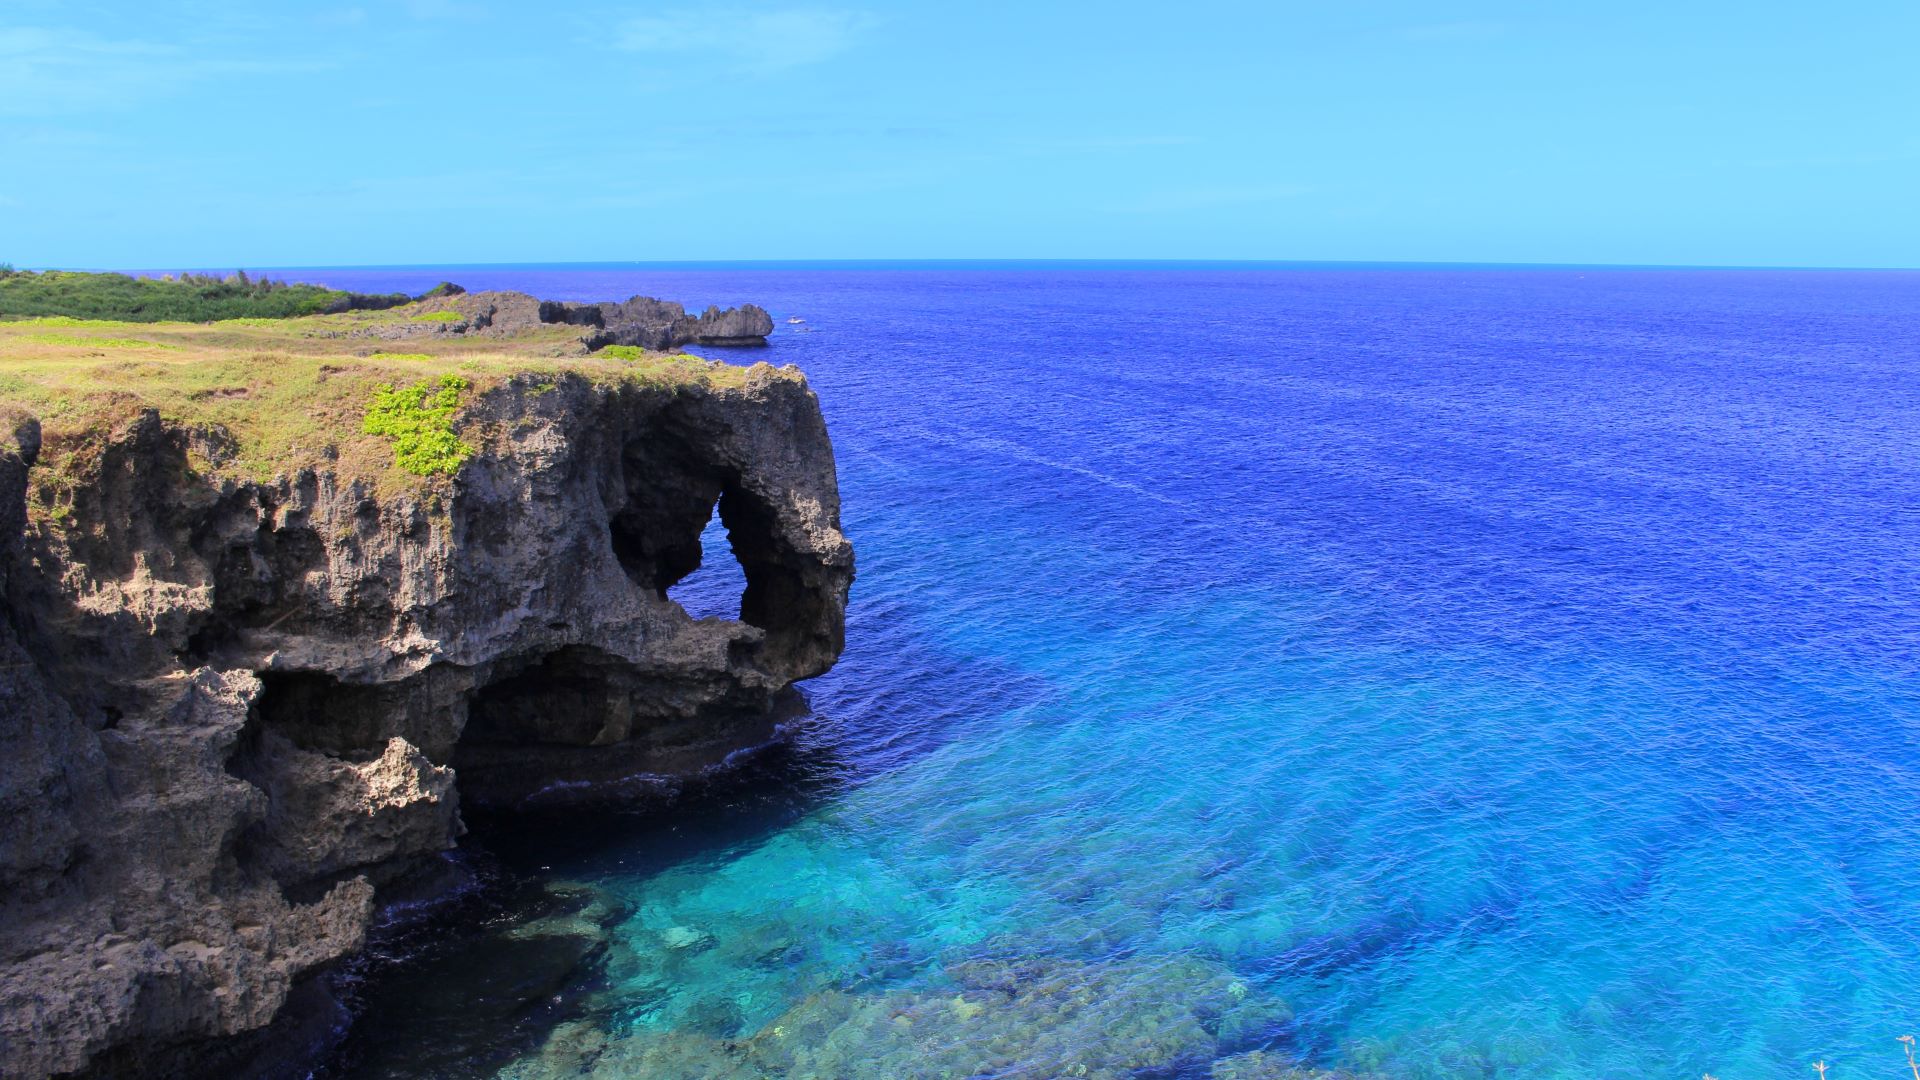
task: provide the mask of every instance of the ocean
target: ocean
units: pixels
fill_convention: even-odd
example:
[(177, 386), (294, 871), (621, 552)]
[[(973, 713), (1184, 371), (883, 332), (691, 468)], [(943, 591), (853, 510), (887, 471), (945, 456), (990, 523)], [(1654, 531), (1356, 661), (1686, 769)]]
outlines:
[[(1823, 1059), (1835, 1080), (1906, 1075), (1899, 1037), (1920, 1027), (1920, 273), (1791, 271), (928, 264), (919, 266), (485, 267), (305, 271), (293, 276), (354, 289), (513, 288), (556, 299), (676, 298), (693, 307), (759, 302), (777, 319), (769, 347), (726, 357), (802, 366), (820, 396), (837, 452), (846, 530), (859, 558), (844, 660), (809, 684), (790, 742), (663, 810), (599, 812), (480, 843), (515, 881), (594, 897), (605, 950), (551, 990), (551, 1008), (477, 1023), (475, 955), (511, 969), (517, 952), (445, 950), (407, 967), (352, 1040), (345, 1075), (760, 1075), (819, 1076), (1248, 1076), (1279, 1061), (1412, 1078), (1804, 1078)], [(696, 613), (730, 613), (740, 582), (716, 523), (705, 568), (674, 591)]]

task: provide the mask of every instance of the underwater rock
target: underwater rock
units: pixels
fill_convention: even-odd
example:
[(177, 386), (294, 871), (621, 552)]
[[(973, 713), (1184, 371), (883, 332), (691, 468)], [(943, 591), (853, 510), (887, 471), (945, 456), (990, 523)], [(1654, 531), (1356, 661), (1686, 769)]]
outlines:
[(521, 939), (561, 935), (580, 937), (597, 943), (604, 942), (611, 927), (630, 916), (631, 912), (627, 905), (605, 890), (586, 884), (557, 882), (546, 884), (541, 891), (559, 908), (542, 916), (512, 927), (505, 932), (507, 937)]
[(672, 926), (662, 933), (662, 942), (668, 949), (681, 950), (688, 949), (710, 944), (713, 936), (703, 931), (683, 926)]
[[(539, 1054), (502, 1074), (515, 1080), (542, 1080), (549, 1077), (722, 1076), (748, 1080), (887, 1080), (984, 1075), (1019, 1080), (1072, 1076), (1111, 1080), (1199, 1067), (1290, 1019), (1285, 1003), (1250, 988), (1224, 967), (1189, 957), (1092, 962), (1061, 959), (983, 960), (963, 963), (948, 969), (946, 984), (867, 993), (831, 989), (807, 996), (748, 1038), (684, 1028), (641, 1031), (618, 1037), (571, 1024), (555, 1031)], [(1295, 1080), (1319, 1074), (1273, 1074)], [(1226, 1074), (1248, 1080), (1264, 1073)]]
[(1210, 1080), (1386, 1080), (1373, 1074), (1352, 1073), (1343, 1070), (1325, 1071), (1303, 1067), (1280, 1056), (1263, 1051), (1252, 1051), (1215, 1061), (1209, 1072)]

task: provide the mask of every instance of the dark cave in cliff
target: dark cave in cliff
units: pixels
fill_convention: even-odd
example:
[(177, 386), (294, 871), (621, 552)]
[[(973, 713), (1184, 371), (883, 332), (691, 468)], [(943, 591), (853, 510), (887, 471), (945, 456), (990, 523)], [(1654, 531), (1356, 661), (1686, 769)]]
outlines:
[(260, 671), (261, 691), (252, 708), (248, 732), (267, 730), (280, 734), (299, 747), (353, 759), (375, 755), (384, 747), (395, 706), (395, 687), (345, 683), (325, 672), (309, 671)]
[(584, 746), (621, 741), (630, 733), (637, 709), (636, 695), (644, 699), (651, 688), (624, 660), (597, 648), (571, 645), (510, 669), (472, 693), (461, 743)]

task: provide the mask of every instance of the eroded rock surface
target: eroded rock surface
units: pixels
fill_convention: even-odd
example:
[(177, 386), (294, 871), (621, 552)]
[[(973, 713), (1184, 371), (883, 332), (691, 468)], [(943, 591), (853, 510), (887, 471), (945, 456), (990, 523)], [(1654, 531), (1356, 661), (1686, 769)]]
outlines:
[(367, 328), (364, 333), (390, 339), (429, 334), (507, 335), (520, 333), (549, 324), (580, 327), (580, 342), (589, 350), (617, 344), (664, 352), (691, 344), (734, 346), (762, 345), (775, 328), (770, 314), (753, 303), (725, 309), (711, 306), (698, 315), (689, 315), (681, 304), (638, 295), (622, 302), (586, 302), (544, 301), (520, 292), (490, 291), (469, 294), (451, 293), (443, 311), (458, 318), (381, 324)]
[[(83, 462), (71, 505), (57, 520), (29, 521), (23, 505), (41, 450), (37, 424), (17, 415), (0, 424), (0, 573), (8, 605), (0, 633), (0, 1069), (7, 1076), (155, 1074), (173, 1069), (203, 1041), (265, 1025), (306, 975), (361, 946), (381, 882), (460, 836), (462, 800), (510, 803), (639, 775), (694, 770), (765, 734), (765, 710), (791, 682), (824, 672), (840, 654), (853, 552), (840, 532), (832, 451), (816, 400), (798, 373), (758, 364), (740, 387), (603, 385), (573, 375), (508, 381), (471, 403), (461, 431), (480, 450), (454, 478), (391, 495), (320, 469), (258, 483), (221, 476), (222, 432), (183, 429), (150, 412), (108, 434), (102, 451)], [(740, 620), (691, 620), (665, 591), (701, 563), (699, 534), (717, 505), (747, 579)], [(692, 322), (733, 331), (725, 313)]]

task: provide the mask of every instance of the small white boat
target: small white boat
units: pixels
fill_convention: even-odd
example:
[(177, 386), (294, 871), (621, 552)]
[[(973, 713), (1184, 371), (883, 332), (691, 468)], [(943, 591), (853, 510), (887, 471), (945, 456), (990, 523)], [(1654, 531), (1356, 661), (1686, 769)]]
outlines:
[(805, 321), (802, 317), (794, 316), (787, 319), (788, 324), (793, 325), (803, 324)]

